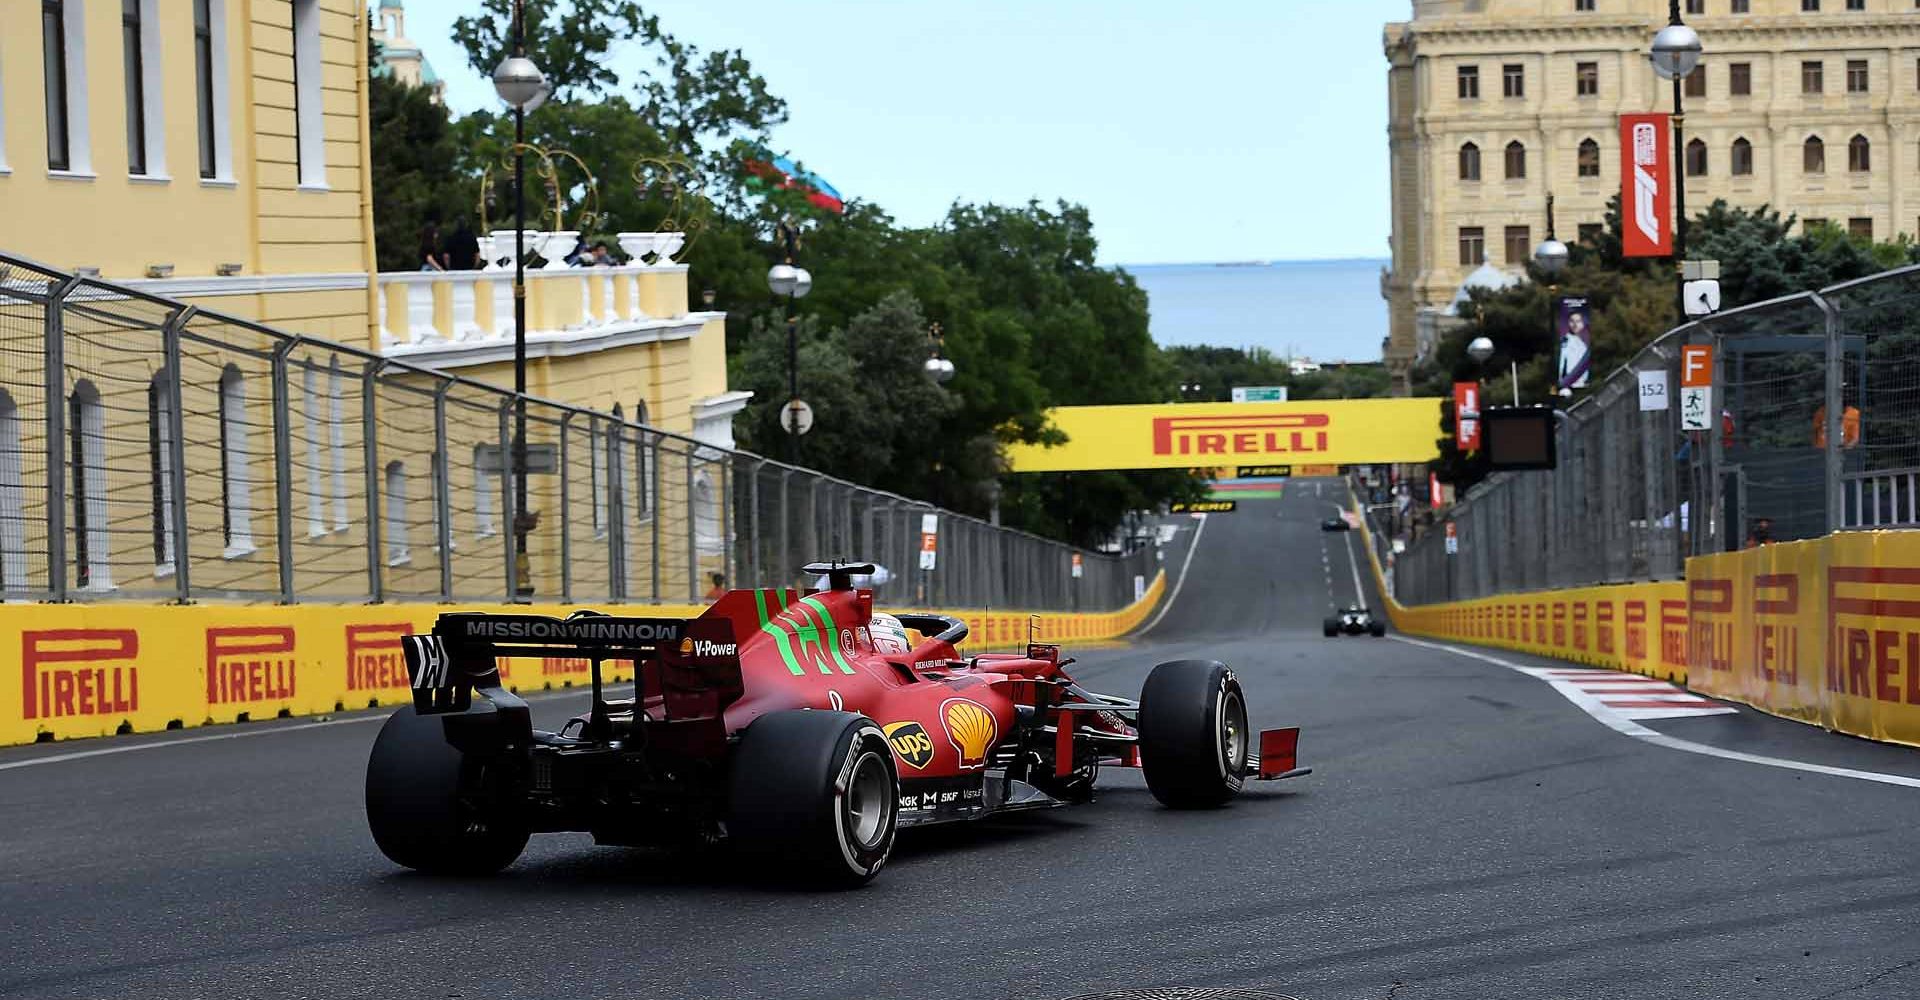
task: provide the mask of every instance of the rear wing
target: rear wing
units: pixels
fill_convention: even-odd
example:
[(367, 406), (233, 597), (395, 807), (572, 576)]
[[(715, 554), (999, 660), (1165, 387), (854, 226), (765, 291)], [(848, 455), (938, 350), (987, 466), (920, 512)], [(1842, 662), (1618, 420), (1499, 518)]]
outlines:
[(430, 634), (405, 636), (403, 647), (416, 713), (425, 714), (464, 712), (471, 708), (473, 691), (501, 688), (498, 657), (585, 658), (592, 666), (593, 718), (604, 719), (601, 662), (626, 659), (635, 665), (638, 703), (659, 697), (665, 721), (713, 719), (743, 692), (742, 675), (732, 621), (720, 617), (691, 619), (619, 617), (583, 612), (564, 618), (519, 614), (449, 613), (439, 616)]

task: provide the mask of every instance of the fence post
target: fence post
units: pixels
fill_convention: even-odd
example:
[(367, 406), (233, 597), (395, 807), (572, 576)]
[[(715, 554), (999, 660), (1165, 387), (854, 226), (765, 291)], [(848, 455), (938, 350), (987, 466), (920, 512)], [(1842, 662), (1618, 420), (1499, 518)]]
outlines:
[(560, 479), (559, 493), (560, 571), (561, 603), (572, 604), (571, 555), (570, 483), (569, 472), (569, 428), (575, 412), (568, 410), (563, 412), (559, 423), (558, 436), (557, 473)]
[(777, 571), (776, 586), (784, 587), (784, 582), (797, 566), (791, 560), (791, 511), (790, 507), (791, 485), (791, 478), (795, 470), (790, 466), (785, 466), (782, 473), (780, 504), (779, 558), (782, 564)]
[(435, 488), (436, 545), (438, 549), (438, 561), (441, 601), (450, 603), (453, 598), (451, 491), (446, 421), (446, 397), (453, 384), (451, 380), (442, 379), (435, 389), (433, 408), (434, 428), (434, 458), (432, 472)]
[(768, 463), (767, 459), (761, 458), (755, 467), (750, 485), (750, 529), (751, 545), (749, 549), (749, 563), (752, 586), (757, 588), (763, 585), (762, 575), (764, 540), (762, 536), (760, 510), (760, 486), (761, 474)]
[(695, 496), (694, 449), (688, 449), (684, 455), (685, 468), (686, 544), (689, 602), (698, 602), (700, 595), (697, 561), (697, 539), (699, 511)]
[(655, 435), (648, 446), (650, 451), (649, 472), (652, 483), (651, 490), (653, 513), (651, 524), (651, 547), (650, 556), (651, 570), (649, 599), (658, 604), (661, 594), (661, 523), (664, 517), (664, 512), (660, 488), (661, 484), (659, 435)]
[(625, 601), (626, 545), (623, 491), (618, 487), (621, 483), (621, 450), (619, 444), (624, 425), (620, 420), (608, 420), (605, 448), (607, 452), (607, 556), (609, 601), (620, 604)]
[(515, 396), (504, 393), (498, 416), (500, 468), (503, 487), (503, 546), (505, 587), (502, 600), (506, 602), (517, 602), (519, 598), (517, 566), (518, 550), (518, 520), (520, 513), (517, 507), (518, 495), (514, 478), (516, 472), (514, 458), (515, 448), (512, 431)]
[(49, 596), (54, 603), (68, 600), (66, 540), (66, 512), (67, 490), (65, 480), (66, 408), (64, 350), (63, 301), (83, 279), (73, 275), (56, 284), (50, 281), (44, 316), (44, 388), (46, 439), (47, 521), (47, 561)]
[(188, 305), (172, 316), (162, 329), (163, 353), (169, 405), (165, 414), (168, 437), (168, 486), (173, 496), (169, 525), (174, 537), (174, 569), (177, 598), (181, 604), (190, 603), (192, 593), (189, 555), (183, 408), (181, 396), (181, 334), (187, 323), (198, 312), (197, 307)]
[(276, 500), (275, 523), (280, 604), (295, 603), (292, 508), (293, 504), (291, 483), (292, 469), (288, 359), (290, 352), (302, 342), (302, 337), (297, 336), (276, 344), (271, 357), (271, 410)]
[(1844, 349), (1844, 319), (1839, 309), (1818, 293), (1813, 293), (1812, 300), (1821, 309), (1825, 319), (1825, 452), (1827, 528), (1830, 535), (1846, 528), (1843, 451), (1845, 354)]
[(387, 364), (386, 360), (373, 360), (363, 368), (362, 383), (363, 458), (364, 469), (369, 596), (372, 603), (381, 603), (384, 597), (381, 545), (382, 539), (379, 454), (377, 424), (377, 377)]
[(735, 506), (730, 473), (731, 463), (726, 455), (722, 455), (713, 464), (719, 468), (719, 483), (715, 495), (718, 506), (717, 522), (722, 550), (722, 572), (729, 583), (737, 583), (738, 573), (733, 563), (734, 553), (732, 517)]

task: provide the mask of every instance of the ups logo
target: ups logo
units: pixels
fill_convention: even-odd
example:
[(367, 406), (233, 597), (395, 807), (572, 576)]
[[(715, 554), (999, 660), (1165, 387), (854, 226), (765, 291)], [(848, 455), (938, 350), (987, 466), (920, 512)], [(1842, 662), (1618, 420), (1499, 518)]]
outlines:
[(898, 758), (904, 763), (917, 770), (924, 770), (931, 761), (934, 751), (934, 744), (924, 727), (916, 722), (900, 722), (882, 727)]

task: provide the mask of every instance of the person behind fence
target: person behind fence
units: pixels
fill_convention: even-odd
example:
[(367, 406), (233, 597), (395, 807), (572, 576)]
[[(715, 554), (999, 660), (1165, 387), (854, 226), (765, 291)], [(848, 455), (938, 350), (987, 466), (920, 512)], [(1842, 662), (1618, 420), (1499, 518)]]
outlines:
[(704, 596), (706, 601), (715, 601), (724, 596), (727, 591), (725, 575), (716, 571), (709, 574), (711, 586)]
[(422, 231), (419, 250), (420, 271), (444, 271), (448, 269), (446, 256), (442, 248), (442, 242), (437, 222), (428, 222)]
[(447, 240), (445, 251), (445, 261), (448, 270), (460, 271), (473, 270), (481, 267), (484, 262), (480, 260), (478, 240), (469, 220), (463, 216), (455, 231)]

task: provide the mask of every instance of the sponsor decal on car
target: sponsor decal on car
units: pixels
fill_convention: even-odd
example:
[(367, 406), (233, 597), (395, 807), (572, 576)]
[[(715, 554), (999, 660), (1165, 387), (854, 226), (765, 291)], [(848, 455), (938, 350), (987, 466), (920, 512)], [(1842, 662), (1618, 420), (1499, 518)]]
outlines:
[(942, 719), (950, 742), (959, 753), (961, 769), (968, 770), (984, 767), (986, 755), (998, 736), (997, 721), (990, 710), (976, 702), (962, 698), (954, 698), (942, 703)]
[(897, 757), (904, 764), (917, 770), (924, 770), (931, 761), (934, 753), (934, 745), (928, 733), (920, 723), (911, 721), (893, 723), (883, 726), (883, 730)]

